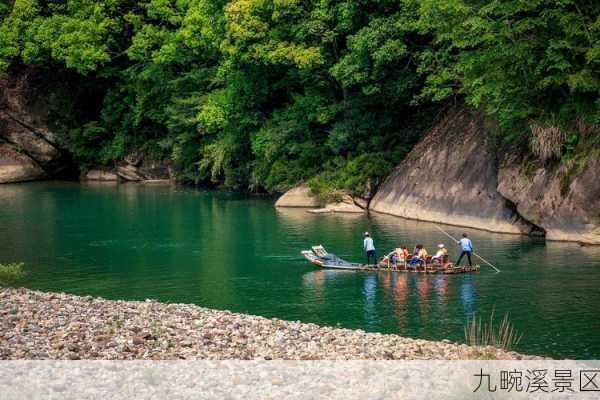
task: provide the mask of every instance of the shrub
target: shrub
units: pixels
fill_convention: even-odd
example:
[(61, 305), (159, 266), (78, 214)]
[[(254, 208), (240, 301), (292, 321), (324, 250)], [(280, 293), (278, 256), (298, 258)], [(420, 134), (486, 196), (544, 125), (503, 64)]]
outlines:
[(311, 191), (311, 195), (319, 199), (320, 204), (324, 204), (336, 201), (338, 191), (337, 184), (335, 177), (330, 173), (322, 173), (310, 179), (308, 183)]
[(393, 163), (387, 160), (383, 153), (367, 153), (349, 160), (341, 160), (334, 166), (330, 166), (328, 170), (310, 179), (309, 184), (312, 194), (320, 199), (323, 203), (341, 201), (344, 193), (348, 192), (353, 195), (364, 197), (371, 197), (374, 191), (391, 171), (393, 168)]
[(24, 263), (10, 263), (8, 264), (0, 264), (0, 287), (6, 286), (10, 286), (14, 284), (24, 275), (23, 269)]

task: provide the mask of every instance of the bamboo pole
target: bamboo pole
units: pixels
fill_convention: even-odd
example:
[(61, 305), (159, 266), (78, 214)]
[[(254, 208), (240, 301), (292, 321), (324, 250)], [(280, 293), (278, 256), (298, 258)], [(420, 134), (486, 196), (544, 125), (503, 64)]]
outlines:
[[(482, 257), (473, 251), (473, 254), (479, 258), (494, 269), (497, 272), (501, 272), (498, 268)], [(448, 233), (438, 226), (436, 224), (435, 227), (447, 236), (456, 242), (458, 242), (458, 240)]]

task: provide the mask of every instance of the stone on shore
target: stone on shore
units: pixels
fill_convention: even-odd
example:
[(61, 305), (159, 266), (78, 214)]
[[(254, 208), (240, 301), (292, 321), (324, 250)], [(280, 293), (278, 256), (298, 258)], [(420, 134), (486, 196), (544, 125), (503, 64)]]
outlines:
[(326, 208), (320, 208), (316, 209), (310, 209), (306, 211), (312, 214), (325, 214), (332, 213), (333, 211), (332, 209)]
[(8, 183), (28, 181), (39, 179), (45, 177), (45, 173), (34, 160), (27, 156), (16, 151), (12, 146), (5, 144), (0, 144), (0, 183)]
[(169, 179), (149, 179), (142, 181), (143, 184), (148, 185), (169, 185), (173, 184), (173, 181)]
[(412, 339), (394, 335), (335, 328), (209, 309), (189, 304), (167, 304), (154, 301), (112, 301), (88, 296), (83, 297), (59, 293), (47, 293), (23, 289), (0, 289), (0, 359), (179, 359), (281, 359), (304, 360), (327, 359), (332, 360), (365, 359), (533, 359), (539, 358), (487, 347), (473, 347), (460, 344)]
[(275, 206), (278, 207), (300, 207), (313, 208), (321, 206), (319, 199), (311, 194), (310, 189), (307, 184), (302, 184), (289, 190), (285, 193), (276, 201)]
[(92, 169), (83, 174), (82, 179), (90, 181), (118, 181), (119, 177), (113, 170), (101, 169)]
[(141, 181), (145, 180), (145, 177), (139, 173), (138, 169), (135, 166), (127, 164), (128, 165), (117, 166), (117, 173), (119, 177), (127, 181)]
[(336, 202), (327, 203), (324, 208), (314, 209), (308, 210), (308, 212), (316, 214), (335, 213), (363, 213), (366, 211), (365, 208), (361, 208), (349, 194), (345, 194), (340, 201)]
[(338, 213), (361, 213), (365, 212), (365, 209), (360, 207), (355, 201), (353, 197), (347, 194), (344, 194), (339, 202), (329, 203), (324, 207)]

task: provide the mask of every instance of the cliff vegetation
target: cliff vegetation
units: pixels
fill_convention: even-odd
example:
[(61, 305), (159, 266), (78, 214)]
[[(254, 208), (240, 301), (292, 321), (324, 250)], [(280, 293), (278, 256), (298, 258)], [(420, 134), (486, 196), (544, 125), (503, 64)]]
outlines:
[(43, 93), (48, 99), (50, 124), (61, 145), (82, 169), (112, 165), (133, 154), (169, 161), (181, 181), (257, 191), (279, 191), (309, 179), (317, 192), (328, 194), (345, 188), (367, 198), (452, 102), (464, 102), (496, 123), (496, 142), (533, 155), (541, 164), (570, 163), (563, 174), (563, 188), (573, 180), (592, 142), (597, 144), (600, 120), (600, 3), (595, 1), (445, 0), (115, 0), (99, 2), (88, 0), (18, 0), (0, 2), (0, 68), (11, 77), (33, 67), (44, 79)]

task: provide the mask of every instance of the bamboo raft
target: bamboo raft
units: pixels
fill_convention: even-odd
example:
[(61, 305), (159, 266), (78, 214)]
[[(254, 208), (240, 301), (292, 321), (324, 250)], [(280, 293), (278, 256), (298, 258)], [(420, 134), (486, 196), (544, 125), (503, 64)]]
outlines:
[(340, 258), (334, 254), (327, 252), (322, 245), (311, 247), (311, 250), (304, 250), (300, 252), (308, 261), (322, 268), (328, 269), (349, 270), (375, 271), (405, 272), (435, 274), (451, 274), (472, 273), (480, 271), (480, 265), (470, 266), (457, 266), (452, 263), (426, 263), (411, 267), (405, 262), (401, 263), (396, 266), (388, 266), (380, 262), (379, 265), (369, 265), (349, 262)]

